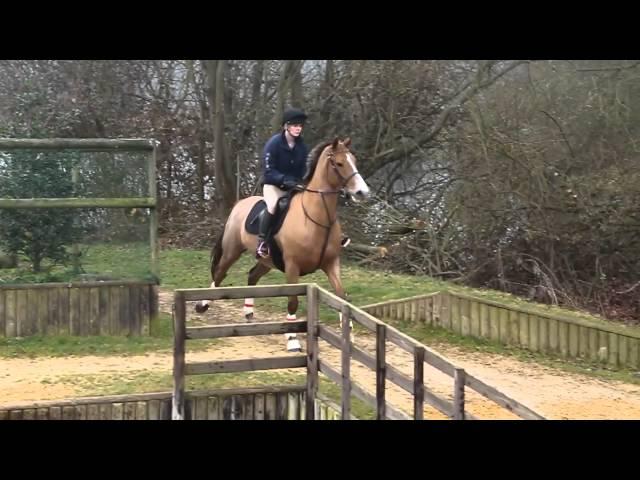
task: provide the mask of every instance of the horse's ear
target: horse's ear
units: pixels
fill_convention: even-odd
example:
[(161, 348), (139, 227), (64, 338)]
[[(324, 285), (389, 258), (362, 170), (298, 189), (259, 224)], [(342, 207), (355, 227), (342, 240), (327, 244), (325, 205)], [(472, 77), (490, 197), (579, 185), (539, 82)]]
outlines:
[(351, 144), (351, 140), (350, 137), (347, 137), (344, 141), (343, 143), (346, 148), (349, 148)]
[(336, 149), (339, 143), (339, 137), (336, 137), (333, 142), (332, 145), (332, 149)]

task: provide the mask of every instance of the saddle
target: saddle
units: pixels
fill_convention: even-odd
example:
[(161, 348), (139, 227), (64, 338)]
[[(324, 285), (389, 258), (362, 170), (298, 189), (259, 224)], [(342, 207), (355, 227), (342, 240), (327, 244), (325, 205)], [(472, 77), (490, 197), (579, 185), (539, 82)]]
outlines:
[[(274, 238), (280, 229), (283, 223), (289, 208), (291, 199), (298, 192), (292, 189), (279, 199), (276, 207), (276, 211), (271, 223), (271, 227), (266, 236), (265, 240), (269, 248), (274, 266), (284, 273), (284, 264), (281, 250)], [(266, 201), (260, 200), (252, 208), (245, 222), (245, 229), (248, 233), (256, 235), (259, 233), (259, 229), (260, 219), (266, 210)]]

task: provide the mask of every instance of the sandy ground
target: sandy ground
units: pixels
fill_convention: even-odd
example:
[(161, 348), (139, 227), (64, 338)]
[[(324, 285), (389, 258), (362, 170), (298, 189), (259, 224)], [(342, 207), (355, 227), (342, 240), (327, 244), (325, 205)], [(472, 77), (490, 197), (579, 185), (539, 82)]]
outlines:
[[(499, 355), (482, 353), (468, 353), (452, 346), (440, 345), (435, 349), (454, 363), (507, 395), (549, 419), (640, 419), (640, 385), (611, 381), (603, 381), (579, 374), (572, 374)], [(172, 368), (171, 354), (152, 354), (123, 357), (86, 356), (59, 358), (17, 359), (0, 359), (0, 405), (68, 398), (80, 394), (74, 385), (60, 381), (59, 377), (72, 375), (121, 374), (145, 371), (170, 372)], [(187, 353), (187, 361), (208, 361), (226, 359), (254, 358), (286, 355), (284, 337), (280, 335), (258, 337), (239, 337), (226, 339), (208, 350), (197, 352)], [(197, 324), (216, 324), (244, 322), (242, 315), (242, 301), (219, 301), (203, 315), (194, 314), (192, 306), (188, 306), (189, 323)], [(516, 419), (514, 414), (467, 388), (466, 393), (467, 411), (482, 419)], [(447, 399), (452, 400), (453, 382), (451, 378), (430, 367), (425, 367), (425, 387)], [(387, 362), (411, 377), (413, 373), (412, 356), (388, 343)], [(387, 401), (409, 413), (413, 411), (413, 400), (409, 394), (387, 382)], [(375, 392), (375, 374), (357, 362), (352, 362), (352, 378), (371, 393)], [(321, 341), (320, 356), (339, 370), (341, 352)], [(375, 349), (374, 337), (359, 333), (354, 340), (357, 345), (373, 353)], [(161, 292), (161, 310), (169, 312), (172, 296), (171, 292)], [(439, 419), (446, 418), (434, 409), (426, 405), (424, 418)], [(275, 321), (280, 319), (261, 316), (258, 301), (255, 321)]]

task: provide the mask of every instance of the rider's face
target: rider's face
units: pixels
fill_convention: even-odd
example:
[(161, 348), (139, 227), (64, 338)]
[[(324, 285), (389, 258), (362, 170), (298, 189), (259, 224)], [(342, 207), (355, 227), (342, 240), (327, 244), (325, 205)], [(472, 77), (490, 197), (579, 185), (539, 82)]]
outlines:
[(301, 133), (303, 129), (303, 125), (301, 124), (287, 124), (286, 129), (289, 134), (294, 138), (300, 136)]

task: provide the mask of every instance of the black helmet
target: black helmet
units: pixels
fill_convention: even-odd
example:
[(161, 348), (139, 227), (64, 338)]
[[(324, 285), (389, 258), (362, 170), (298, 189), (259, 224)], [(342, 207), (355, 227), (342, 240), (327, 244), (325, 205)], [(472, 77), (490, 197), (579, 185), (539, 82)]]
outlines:
[(302, 110), (293, 108), (285, 111), (283, 117), (283, 125), (287, 123), (304, 124), (306, 119), (307, 119), (307, 115)]

